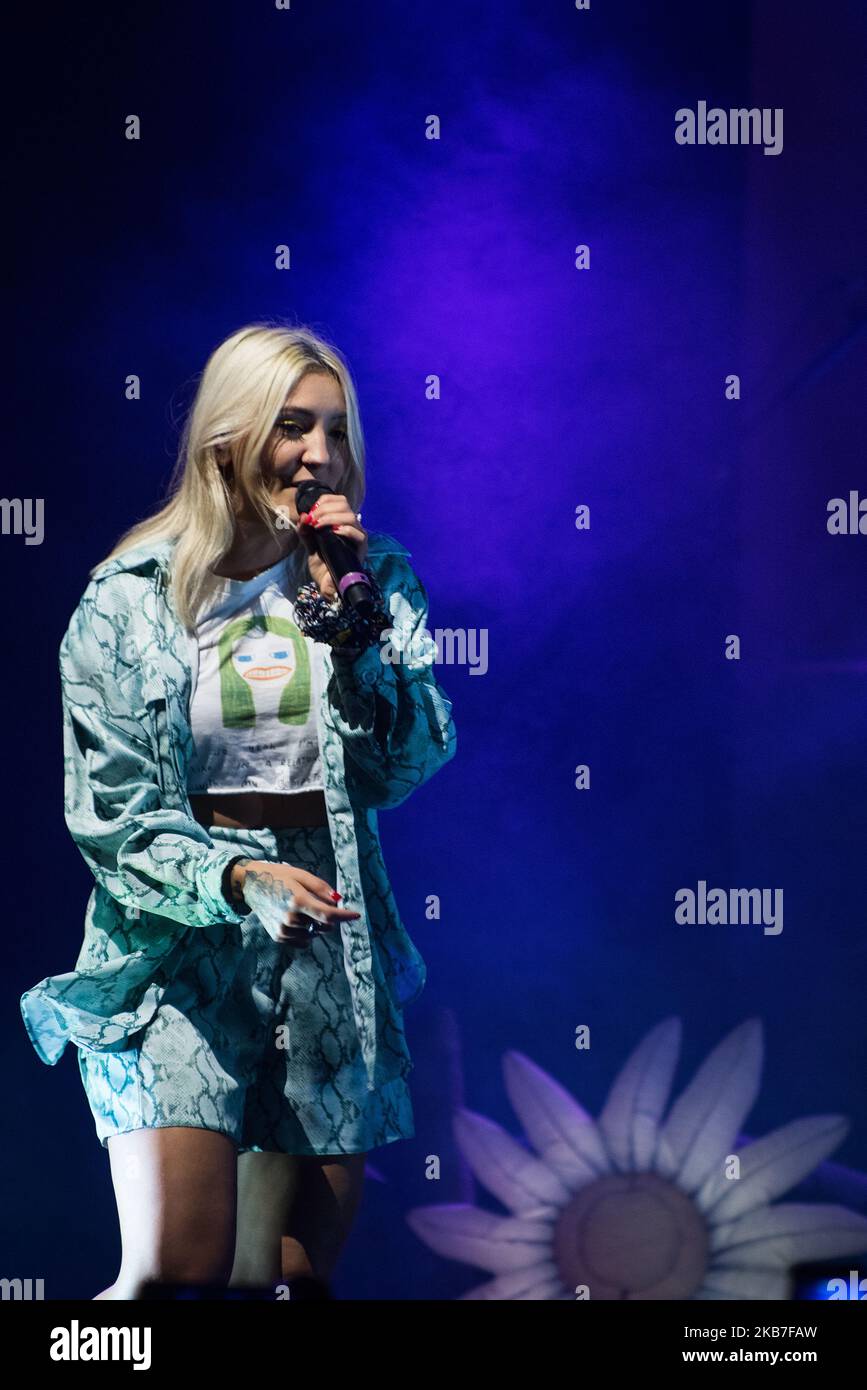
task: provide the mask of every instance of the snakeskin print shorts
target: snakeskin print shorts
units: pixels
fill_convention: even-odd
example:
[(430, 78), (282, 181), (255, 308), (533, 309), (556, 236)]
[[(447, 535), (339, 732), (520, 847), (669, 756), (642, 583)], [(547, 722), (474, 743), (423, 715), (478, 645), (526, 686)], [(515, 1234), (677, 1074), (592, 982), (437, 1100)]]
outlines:
[[(102, 1146), (113, 1136), (144, 1127), (188, 1126), (226, 1132), (236, 1143), (239, 1151), (275, 1151), (293, 1154), (353, 1154), (414, 1135), (413, 1111), (405, 1078), (370, 1092), (353, 1013), (339, 930), (314, 936), (310, 947), (295, 949), (274, 942), (257, 919), (199, 929), (151, 1022), (129, 1038), (126, 1049), (110, 1053), (78, 1048), (80, 1074)], [(332, 841), (327, 827), (246, 830), (215, 826), (208, 830), (214, 840), (234, 844), (244, 856), (291, 863), (337, 883)]]

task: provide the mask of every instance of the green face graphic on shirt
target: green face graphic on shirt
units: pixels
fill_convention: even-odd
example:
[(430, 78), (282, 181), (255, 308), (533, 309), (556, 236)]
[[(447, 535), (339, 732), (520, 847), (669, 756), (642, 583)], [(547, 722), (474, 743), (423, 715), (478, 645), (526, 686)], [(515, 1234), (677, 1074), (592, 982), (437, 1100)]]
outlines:
[(311, 688), (309, 654), (304, 636), (291, 620), (279, 616), (254, 615), (236, 619), (226, 625), (219, 639), (219, 666), (222, 720), (225, 728), (251, 728), (256, 724), (256, 691), (281, 689), (277, 718), (287, 725), (304, 725), (309, 717)]

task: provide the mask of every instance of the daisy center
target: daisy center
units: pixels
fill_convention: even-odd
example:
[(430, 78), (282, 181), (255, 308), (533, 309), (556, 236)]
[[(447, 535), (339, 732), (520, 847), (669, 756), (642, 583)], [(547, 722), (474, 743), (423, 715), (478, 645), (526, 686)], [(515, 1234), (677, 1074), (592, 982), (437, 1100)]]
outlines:
[(580, 1285), (588, 1285), (590, 1299), (686, 1299), (701, 1286), (708, 1262), (709, 1241), (707, 1226), (691, 1198), (663, 1178), (649, 1171), (599, 1177), (575, 1194), (558, 1218), (554, 1236), (554, 1258), (566, 1289), (573, 1291)]

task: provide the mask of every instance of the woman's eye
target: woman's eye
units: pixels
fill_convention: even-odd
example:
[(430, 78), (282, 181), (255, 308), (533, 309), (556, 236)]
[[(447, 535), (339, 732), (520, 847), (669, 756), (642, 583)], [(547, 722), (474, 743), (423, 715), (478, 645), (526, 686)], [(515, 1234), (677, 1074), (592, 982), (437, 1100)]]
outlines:
[[(297, 421), (291, 420), (280, 420), (277, 427), (283, 434), (293, 436), (305, 433), (304, 429)], [(338, 427), (331, 432), (337, 438), (343, 440), (348, 437), (347, 429)]]

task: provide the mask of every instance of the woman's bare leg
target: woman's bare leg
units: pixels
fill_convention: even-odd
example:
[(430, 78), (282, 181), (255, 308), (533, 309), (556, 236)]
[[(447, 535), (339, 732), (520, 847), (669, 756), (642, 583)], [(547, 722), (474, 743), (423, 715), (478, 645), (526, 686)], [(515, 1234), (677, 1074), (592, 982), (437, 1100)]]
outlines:
[(280, 1241), (285, 1221), (297, 1195), (300, 1175), (298, 1156), (272, 1152), (245, 1152), (237, 1156), (237, 1215), (235, 1255), (229, 1286), (272, 1286), (280, 1282)]
[(281, 1240), (281, 1272), (284, 1280), (310, 1273), (325, 1282), (330, 1278), (353, 1225), (363, 1194), (366, 1153), (357, 1154), (301, 1157), (302, 1180)]
[(181, 1126), (139, 1130), (107, 1140), (122, 1240), (122, 1264), (116, 1283), (98, 1295), (96, 1299), (137, 1299), (144, 1281), (227, 1284), (231, 1271), (235, 1241), (237, 1190), (237, 1148), (232, 1138), (214, 1131)]
[(248, 1152), (238, 1156), (238, 1205), (236, 1253), (229, 1286), (271, 1286), (299, 1276), (312, 1276), (327, 1283), (349, 1234), (362, 1198), (366, 1154), (306, 1155)]

